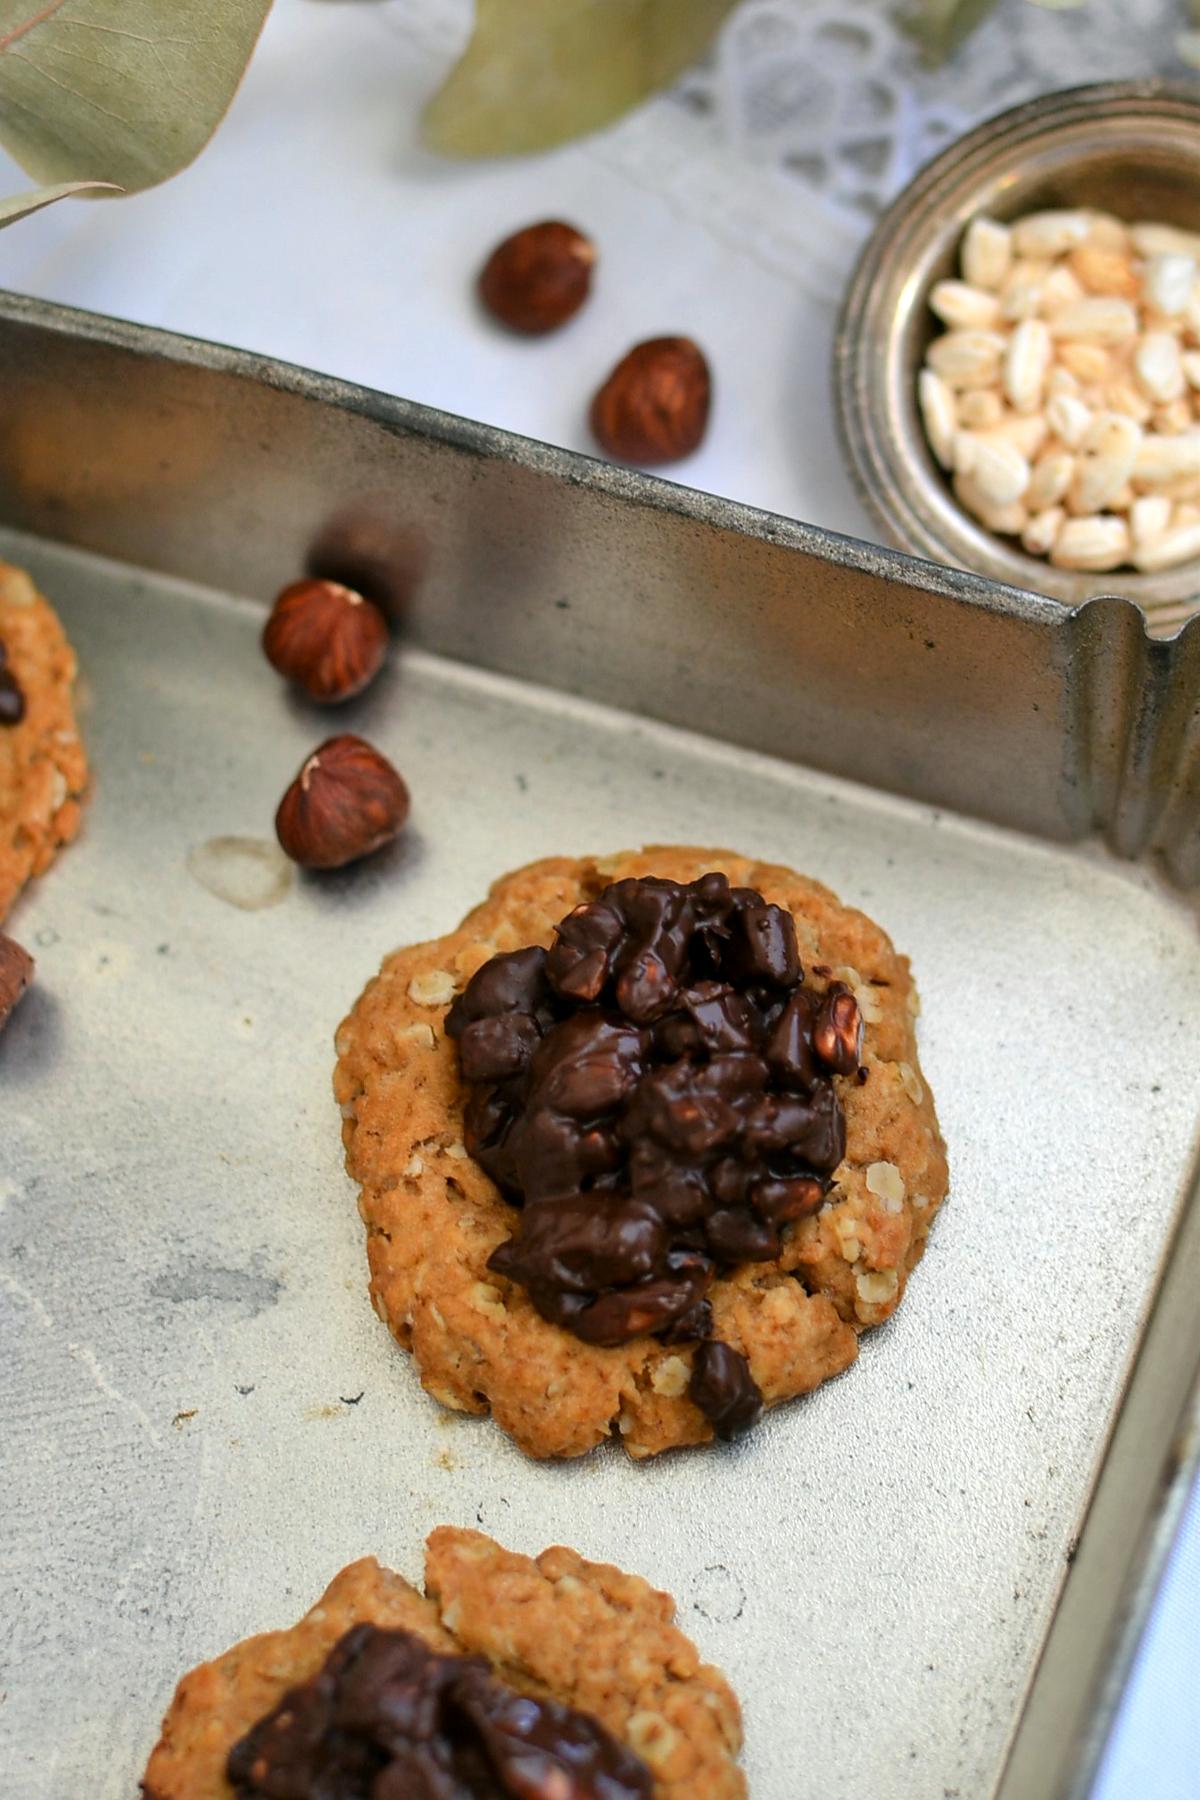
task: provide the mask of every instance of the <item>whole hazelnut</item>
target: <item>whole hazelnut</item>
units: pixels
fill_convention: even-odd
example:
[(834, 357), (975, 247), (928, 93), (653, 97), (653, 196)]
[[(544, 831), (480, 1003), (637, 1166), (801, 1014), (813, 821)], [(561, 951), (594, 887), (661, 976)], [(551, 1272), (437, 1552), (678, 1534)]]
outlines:
[(619, 460), (644, 465), (662, 464), (681, 458), (698, 448), (707, 426), (711, 394), (711, 375), (704, 355), (691, 339), (665, 336), (639, 343), (617, 364), (595, 396), (589, 417), (593, 434), (606, 453)]
[(588, 296), (596, 253), (595, 245), (571, 225), (554, 220), (530, 225), (508, 237), (493, 250), (478, 277), (478, 291), (485, 306), (511, 330), (538, 335), (558, 328), (576, 313)]
[(312, 869), (334, 869), (371, 853), (398, 834), (408, 817), (410, 802), (407, 786), (388, 760), (358, 735), (344, 734), (328, 740), (308, 757), (280, 803), (275, 822), (279, 844), (294, 862)]
[(267, 659), (281, 674), (297, 683), (313, 699), (326, 704), (343, 701), (362, 691), (376, 675), (387, 653), (388, 625), (381, 611), (356, 591), (330, 579), (304, 579), (292, 583), (279, 593), (263, 631), (262, 646)]
[(23, 948), (0, 931), (0, 1030), (6, 1024), (13, 1010), (25, 992), (33, 978), (34, 970), (34, 961)]

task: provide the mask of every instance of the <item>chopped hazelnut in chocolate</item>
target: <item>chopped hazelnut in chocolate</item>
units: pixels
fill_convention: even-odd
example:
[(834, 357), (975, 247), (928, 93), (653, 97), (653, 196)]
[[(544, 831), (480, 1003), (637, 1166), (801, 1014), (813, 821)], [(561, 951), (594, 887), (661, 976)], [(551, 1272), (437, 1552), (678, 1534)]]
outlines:
[(231, 1749), (226, 1774), (237, 1800), (415, 1800), (415, 1796), (464, 1800), (649, 1800), (653, 1783), (645, 1763), (590, 1716), (554, 1701), (522, 1695), (496, 1679), (483, 1657), (436, 1654), (415, 1634), (361, 1623), (343, 1636), (312, 1680), (293, 1689)]
[[(481, 968), (447, 1014), (447, 1032), (458, 1041), (462, 1073), (471, 1090), (465, 1116), (466, 1147), (523, 1215), (519, 1232), (493, 1252), (489, 1267), (524, 1286), (542, 1315), (592, 1344), (614, 1346), (650, 1332), (672, 1343), (710, 1339), (713, 1319), (705, 1294), (718, 1271), (778, 1257), (785, 1226), (819, 1209), (845, 1152), (845, 1119), (832, 1077), (857, 1072), (863, 1025), (854, 994), (840, 981), (821, 992), (804, 987), (792, 915), (713, 872), (687, 885), (651, 877), (617, 882), (562, 920), (553, 946), (499, 954)], [(749, 1427), (762, 1406), (745, 1358), (728, 1346), (705, 1342), (696, 1359), (691, 1394), (723, 1436)]]

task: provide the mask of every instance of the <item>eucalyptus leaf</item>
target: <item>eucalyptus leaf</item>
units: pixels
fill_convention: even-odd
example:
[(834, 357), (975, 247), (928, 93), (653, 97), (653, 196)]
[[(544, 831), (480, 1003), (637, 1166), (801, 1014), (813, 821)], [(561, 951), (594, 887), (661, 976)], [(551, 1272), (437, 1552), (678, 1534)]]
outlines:
[(916, 0), (916, 7), (908, 22), (911, 30), (920, 43), (927, 59), (935, 63), (944, 60), (982, 21), (995, 6), (997, 0)]
[(436, 151), (455, 156), (522, 154), (545, 149), (605, 125), (672, 80), (703, 52), (737, 0), (477, 0), (474, 31), (467, 49), (424, 112), (424, 140)]
[(130, 192), (158, 184), (188, 164), (202, 149), (228, 110), (270, 8), (271, 0), (50, 0), (0, 0), (0, 143), (29, 174), (44, 185), (40, 195), (18, 196), (5, 207), (43, 205), (82, 186), (111, 185)]
[(69, 182), (45, 187), (0, 199), (0, 229), (45, 207), (60, 199), (76, 194), (103, 191), (122, 191), (111, 184), (91, 182)]

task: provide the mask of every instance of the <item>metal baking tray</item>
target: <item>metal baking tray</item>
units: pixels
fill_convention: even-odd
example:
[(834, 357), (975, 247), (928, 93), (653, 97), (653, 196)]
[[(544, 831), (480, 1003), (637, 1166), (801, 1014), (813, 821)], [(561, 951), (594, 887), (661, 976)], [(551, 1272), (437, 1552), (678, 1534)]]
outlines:
[[(28, 566), (56, 601), (79, 651), (95, 791), (80, 843), (21, 901), (10, 926), (38, 955), (41, 978), (0, 1041), (0, 1492), (0, 1766), (12, 1800), (129, 1800), (177, 1675), (247, 1633), (290, 1622), (346, 1560), (368, 1551), (416, 1576), (423, 1534), (438, 1521), (477, 1524), (524, 1551), (560, 1540), (642, 1572), (677, 1595), (684, 1626), (729, 1674), (745, 1703), (748, 1775), (755, 1800), (1048, 1798), (1082, 1793), (1195, 1455), (1200, 1209), (1189, 1204), (1200, 1102), (1200, 969), (1192, 903), (1146, 862), (1120, 861), (1090, 835), (1098, 824), (1120, 850), (1160, 850), (1178, 885), (1200, 875), (1194, 706), (1200, 638), (1151, 646), (1128, 603), (1099, 601), (1078, 612), (332, 381), (205, 345), (11, 298), (0, 301), (0, 552)], [(922, 1054), (951, 1151), (953, 1193), (896, 1320), (864, 1338), (859, 1366), (736, 1444), (632, 1465), (615, 1446), (569, 1466), (531, 1464), (488, 1422), (454, 1417), (428, 1399), (366, 1302), (363, 1244), (330, 1092), (332, 1030), (388, 948), (450, 928), (497, 874), (541, 853), (604, 851), (649, 840), (728, 844), (814, 872), (880, 920), (913, 958), (924, 1000)], [(274, 908), (238, 911), (189, 874), (188, 852), (216, 834), (267, 836), (278, 793), (330, 721), (287, 698), (256, 649), (264, 598), (306, 564), (366, 565), (407, 601), (407, 646), (371, 693), (337, 715), (394, 757), (414, 790), (414, 823), (402, 843), (356, 871), (297, 882)]]

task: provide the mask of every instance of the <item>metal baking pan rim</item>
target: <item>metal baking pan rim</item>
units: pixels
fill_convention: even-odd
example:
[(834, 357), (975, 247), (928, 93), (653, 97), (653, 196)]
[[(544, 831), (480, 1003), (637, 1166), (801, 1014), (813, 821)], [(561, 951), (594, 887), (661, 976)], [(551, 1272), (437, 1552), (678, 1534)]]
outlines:
[[(69, 404), (49, 424), (39, 417), (48, 385), (69, 371), (123, 393), (119, 359), (130, 359), (143, 398), (172, 367), (279, 400), (279, 418), (341, 421), (339, 445), (365, 460), (369, 440), (355, 426), (507, 473), (525, 516), (523, 582), (532, 577), (541, 603), (567, 546), (538, 534), (575, 524), (564, 494), (587, 496), (587, 519), (610, 558), (622, 515), (640, 523), (640, 556), (662, 555), (677, 584), (699, 577), (711, 588), (706, 626), (716, 626), (715, 603), (729, 610), (718, 626), (719, 657), (691, 691), (630, 689), (631, 655), (605, 651), (591, 696), (675, 724), (726, 714), (714, 733), (750, 748), (1050, 838), (1079, 839), (1099, 830), (1122, 857), (1160, 853), (1174, 883), (1200, 886), (1200, 753), (1187, 699), (1200, 654), (1195, 620), (1170, 637), (1151, 637), (1142, 610), (1125, 597), (1097, 595), (1078, 607), (918, 559), (260, 356), (32, 299), (0, 293), (0, 342), (14, 387), (8, 444), (0, 437), (0, 493), (11, 488), (15, 527), (65, 536), (54, 481), (54, 434), (72, 430)], [(540, 655), (528, 615), (514, 647), (507, 618), (480, 650), (462, 650), (464, 611), (452, 607), (427, 647), (514, 674), (535, 666), (545, 684), (575, 691)], [(155, 530), (140, 495), (125, 485), (126, 517), (116, 529), (93, 492), (71, 542), (155, 568)], [(746, 584), (762, 599), (778, 600), (770, 659), (739, 658), (746, 635)], [(216, 579), (231, 591), (266, 593), (270, 578), (260, 540), (253, 578), (244, 559)], [(16, 408), (41, 441), (42, 459), (32, 498), (25, 492)], [(848, 723), (835, 703), (849, 652), (858, 689)], [(943, 706), (947, 680), (958, 705), (950, 711), (969, 752), (964, 760), (949, 742)], [(278, 445), (246, 443), (247, 469), (260, 481)], [(732, 669), (743, 724), (737, 737), (724, 704)], [(661, 628), (685, 636), (694, 621), (676, 606)], [(748, 704), (751, 687), (765, 683), (768, 705)], [(144, 420), (163, 439), (162, 421), (151, 411)], [(194, 563), (163, 571), (194, 576)]]
[(652, 475), (372, 388), (265, 355), (0, 289), (0, 317), (35, 325), (73, 339), (86, 338), (146, 357), (156, 357), (258, 382), (337, 409), (362, 414), (386, 430), (429, 437), (482, 457), (497, 456), (575, 485), (593, 488), (617, 498), (827, 557), (835, 550), (838, 561), (867, 574), (935, 593), (953, 602), (999, 611), (1056, 628), (1101, 602), (1144, 620), (1140, 607), (1120, 597), (1097, 595), (1074, 609), (1029, 590), (1007, 585), (694, 488), (659, 475)]

